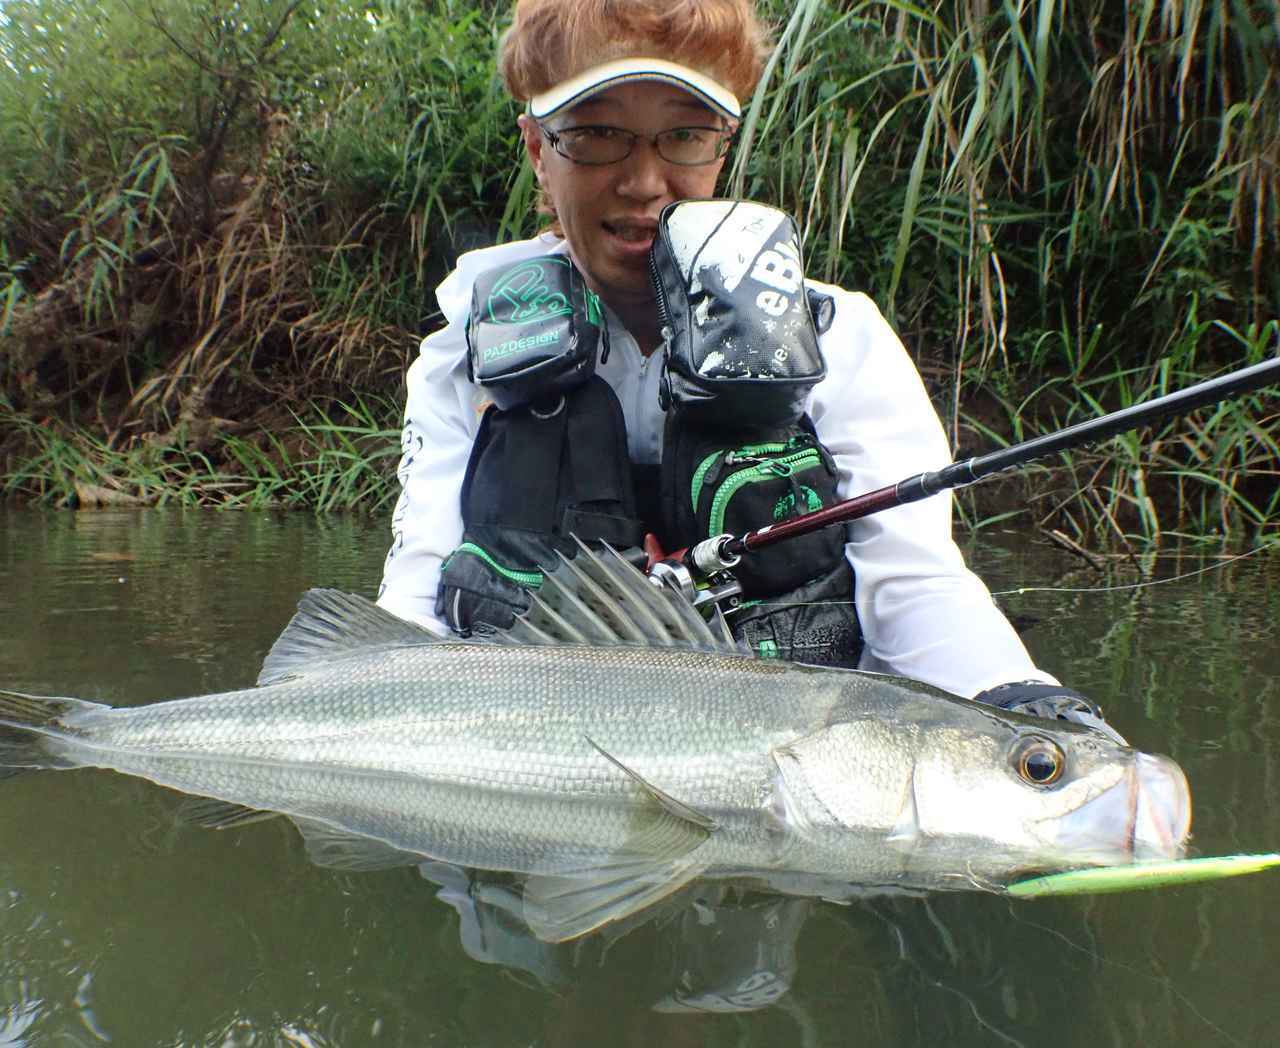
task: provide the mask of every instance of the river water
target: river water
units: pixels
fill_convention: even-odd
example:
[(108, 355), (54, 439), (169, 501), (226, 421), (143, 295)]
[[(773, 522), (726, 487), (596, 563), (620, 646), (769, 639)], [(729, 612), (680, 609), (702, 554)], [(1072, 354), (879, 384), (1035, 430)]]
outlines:
[[(1280, 871), (1213, 884), (1118, 895), (1021, 902), (974, 893), (829, 904), (755, 896), (703, 897), (615, 939), (548, 948), (520, 936), (500, 914), (466, 907), (467, 884), (443, 892), (414, 869), (352, 874), (311, 866), (296, 831), (282, 819), (219, 832), (185, 824), (178, 794), (105, 771), (38, 772), (0, 781), (0, 1046), (88, 1045), (159, 1046), (576, 1046), (1081, 1045), (1266, 1045), (1280, 1040)], [(49, 512), (0, 508), (0, 688), (132, 704), (247, 685), (304, 588), (324, 584), (372, 595), (380, 572), (386, 524), (354, 518), (196, 512)], [(1178, 759), (1192, 784), (1196, 855), (1280, 850), (1280, 550), (1228, 563), (1204, 554), (1161, 555), (1146, 565), (1155, 580), (1201, 574), (1134, 589), (1139, 574), (1125, 563), (1102, 573), (1054, 549), (984, 532), (970, 556), (1010, 614), (1039, 620), (1024, 636), (1040, 664), (1105, 704), (1110, 720), (1139, 747)]]

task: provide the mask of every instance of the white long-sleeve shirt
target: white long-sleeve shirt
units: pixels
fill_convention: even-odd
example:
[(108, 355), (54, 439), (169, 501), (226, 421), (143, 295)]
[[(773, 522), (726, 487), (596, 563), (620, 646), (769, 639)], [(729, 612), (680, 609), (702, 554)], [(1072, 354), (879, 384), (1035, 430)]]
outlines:
[[(1023, 645), (980, 581), (967, 567), (951, 535), (951, 496), (946, 493), (853, 521), (845, 551), (856, 577), (854, 598), (865, 641), (861, 666), (918, 679), (966, 697), (1013, 680), (1058, 681), (1035, 667)], [(403, 488), (392, 517), (393, 538), (377, 603), (396, 615), (447, 633), (433, 613), (442, 562), (463, 539), (460, 491), (486, 397), (467, 379), (465, 329), (474, 278), (487, 269), (566, 249), (563, 240), (548, 235), (466, 253), (436, 291), (447, 326), (423, 339), (419, 356), (410, 366), (399, 478)], [(840, 498), (852, 497), (951, 462), (945, 435), (915, 367), (893, 330), (867, 296), (812, 281), (808, 285), (836, 299), (834, 323), (820, 339), (828, 374), (810, 393), (807, 408), (818, 437), (835, 457)], [(659, 462), (664, 419), (658, 399), (662, 357), (642, 355), (633, 336), (610, 314), (608, 360), (596, 370), (612, 387), (624, 412), (630, 458), (641, 465)]]

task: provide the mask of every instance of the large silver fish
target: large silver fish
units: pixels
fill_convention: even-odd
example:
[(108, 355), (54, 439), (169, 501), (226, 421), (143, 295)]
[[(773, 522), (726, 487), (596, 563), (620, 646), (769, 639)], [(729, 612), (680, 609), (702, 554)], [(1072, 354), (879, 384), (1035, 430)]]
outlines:
[(753, 658), (676, 596), (654, 587), (616, 555), (583, 553), (548, 575), (531, 613), (510, 632), (485, 642), (442, 640), (355, 596), (311, 590), (267, 658), (256, 688), (128, 708), (0, 691), (0, 767), (113, 769), (208, 799), (196, 820), (221, 827), (278, 812), (296, 821), (316, 862), (351, 869), (435, 861), (523, 875), (525, 919), (544, 940), (565, 940), (642, 910), (700, 876), (746, 879), (798, 894), (840, 895), (845, 885), (892, 889), (999, 888), (1019, 874), (1179, 856), (1189, 829), (1190, 803), (1185, 777), (1172, 760), (1138, 753), (1086, 728), (1003, 713), (904, 679)]

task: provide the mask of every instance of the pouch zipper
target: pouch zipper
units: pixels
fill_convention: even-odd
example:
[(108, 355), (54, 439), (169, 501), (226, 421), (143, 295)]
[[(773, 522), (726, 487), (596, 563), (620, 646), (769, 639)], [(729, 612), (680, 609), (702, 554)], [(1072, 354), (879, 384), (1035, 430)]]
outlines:
[(809, 448), (781, 458), (773, 459), (734, 474), (725, 481), (713, 498), (708, 521), (708, 536), (723, 533), (724, 517), (728, 502), (744, 485), (781, 477), (791, 477), (794, 473), (810, 469), (823, 464), (823, 459), (816, 448)]
[(528, 588), (539, 588), (544, 579), (543, 573), (539, 571), (522, 571), (508, 568), (500, 564), (483, 548), (473, 543), (467, 542), (457, 547), (446, 561), (444, 567), (455, 556), (462, 553), (474, 555), (484, 561), (490, 568), (503, 577), (516, 584)]
[[(699, 465), (693, 475), (691, 487), (691, 499), (695, 514), (703, 485), (709, 483), (714, 484), (724, 466), (743, 461), (761, 461), (752, 457), (764, 454), (775, 454), (786, 449), (789, 444), (774, 442), (764, 444), (748, 445), (729, 451), (719, 450), (707, 456)], [(707, 474), (714, 469), (714, 473), (708, 478)]]
[(659, 316), (659, 330), (670, 328), (670, 313), (665, 291), (652, 248), (651, 247), (647, 260), (650, 282), (655, 293)]

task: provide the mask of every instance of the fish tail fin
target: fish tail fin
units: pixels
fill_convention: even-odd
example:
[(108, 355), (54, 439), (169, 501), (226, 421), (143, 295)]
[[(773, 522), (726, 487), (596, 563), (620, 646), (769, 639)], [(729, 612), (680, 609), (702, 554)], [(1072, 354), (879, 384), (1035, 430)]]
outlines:
[(74, 762), (56, 752), (56, 740), (71, 738), (77, 734), (65, 721), (69, 715), (86, 710), (108, 708), (101, 704), (73, 698), (35, 696), (0, 689), (0, 779), (31, 769), (67, 768), (75, 766)]

